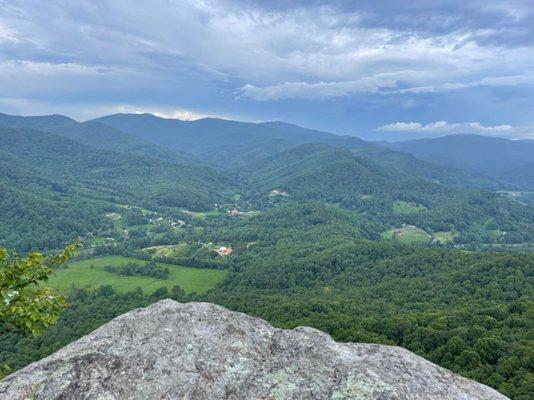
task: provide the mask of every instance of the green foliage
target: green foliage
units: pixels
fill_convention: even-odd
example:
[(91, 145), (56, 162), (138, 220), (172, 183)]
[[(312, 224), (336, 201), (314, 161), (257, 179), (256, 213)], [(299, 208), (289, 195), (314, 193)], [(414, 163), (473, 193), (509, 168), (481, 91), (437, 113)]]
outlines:
[(196, 211), (210, 210), (224, 197), (223, 192), (227, 190), (235, 191), (235, 185), (224, 176), (202, 165), (177, 164), (150, 157), (107, 151), (84, 146), (70, 139), (43, 132), (24, 129), (0, 128), (0, 167), (3, 173), (0, 177), (0, 236), (5, 244), (24, 252), (40, 248), (59, 248), (62, 242), (86, 235), (90, 232), (104, 231), (112, 226), (111, 222), (102, 216), (107, 212), (116, 211), (118, 204), (131, 204), (151, 209), (166, 208), (183, 208)]
[(15, 330), (23, 332), (30, 332), (34, 335), (38, 334), (41, 328), (55, 323), (62, 308), (66, 306), (65, 298), (55, 294), (51, 288), (41, 284), (46, 281), (55, 272), (54, 268), (62, 264), (72, 257), (81, 244), (75, 242), (66, 248), (53, 258), (47, 258), (38, 252), (30, 253), (27, 258), (22, 258), (15, 254), (10, 255), (5, 248), (0, 248), (0, 297), (2, 301), (0, 305), (0, 332)]
[[(394, 163), (384, 162), (382, 158), (374, 159), (366, 149), (354, 153), (345, 150), (317, 144), (306, 144), (255, 162), (238, 171), (246, 182), (249, 198), (260, 207), (296, 201), (316, 200), (332, 203), (367, 216), (372, 222), (383, 224), (389, 228), (404, 224), (416, 226), (429, 233), (436, 231), (456, 231), (461, 233), (454, 239), (458, 243), (519, 243), (534, 241), (534, 210), (499, 194), (480, 190), (459, 189), (428, 180), (428, 176), (413, 174), (396, 167)], [(268, 196), (274, 188), (287, 192), (290, 196)], [(496, 228), (507, 234), (495, 235)]]
[[(23, 258), (15, 254), (11, 254), (4, 248), (0, 248), (0, 338), (7, 333), (11, 332), (24, 333), (30, 333), (37, 337), (41, 329), (54, 324), (60, 316), (60, 311), (67, 306), (65, 298), (54, 293), (52, 289), (43, 284), (54, 272), (56, 267), (62, 264), (72, 257), (81, 244), (75, 242), (52, 258), (45, 258), (42, 254), (34, 252)], [(0, 378), (9, 373), (12, 367), (5, 363), (0, 365)]]

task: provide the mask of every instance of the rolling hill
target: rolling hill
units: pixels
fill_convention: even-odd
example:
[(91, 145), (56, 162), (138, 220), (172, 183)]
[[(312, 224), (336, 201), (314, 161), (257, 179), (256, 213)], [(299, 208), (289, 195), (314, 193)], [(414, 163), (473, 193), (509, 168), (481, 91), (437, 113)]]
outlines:
[[(465, 162), (460, 168), (424, 161), (438, 156), (417, 156), (370, 144), (355, 137), (335, 135), (280, 122), (250, 123), (213, 119), (186, 121), (159, 118), (149, 114), (118, 114), (80, 123), (63, 116), (29, 117), (8, 116), (4, 114), (0, 118), (4, 126), (18, 125), (26, 128), (0, 128), (0, 142), (6, 162), (19, 167), (38, 167), (38, 173), (58, 182), (51, 186), (78, 188), (78, 196), (103, 200), (107, 206), (119, 203), (136, 205), (150, 209), (161, 207), (184, 208), (193, 211), (209, 210), (239, 191), (249, 206), (262, 209), (289, 202), (322, 201), (365, 215), (366, 221), (375, 224), (374, 237), (406, 224), (462, 242), (496, 242), (517, 243), (527, 241), (534, 237), (534, 213), (531, 208), (509, 196), (487, 191), (513, 190), (514, 186), (477, 171)], [(502, 154), (523, 161), (528, 157), (528, 140), (526, 150), (515, 151), (516, 143), (504, 142), (511, 147)], [(516, 170), (524, 166), (519, 161), (513, 174), (528, 186), (530, 174)], [(488, 144), (479, 156), (480, 164), (497, 151)], [(196, 158), (226, 172), (218, 172), (197, 162)], [(42, 123), (45, 131), (28, 128)], [(441, 145), (434, 145), (437, 152)]]

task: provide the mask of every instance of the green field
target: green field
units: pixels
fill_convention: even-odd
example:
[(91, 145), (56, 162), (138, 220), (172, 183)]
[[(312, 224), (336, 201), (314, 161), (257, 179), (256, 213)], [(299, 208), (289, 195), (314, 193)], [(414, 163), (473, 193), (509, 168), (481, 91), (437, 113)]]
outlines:
[(225, 278), (227, 271), (210, 269), (204, 269), (185, 267), (162, 263), (156, 263), (161, 267), (166, 267), (170, 271), (168, 280), (141, 276), (121, 276), (104, 270), (104, 266), (109, 265), (120, 266), (132, 261), (142, 265), (148, 261), (118, 256), (104, 256), (72, 262), (68, 264), (66, 268), (59, 269), (56, 274), (47, 283), (61, 291), (67, 291), (72, 285), (82, 288), (92, 289), (104, 285), (110, 285), (118, 292), (126, 292), (141, 287), (145, 293), (150, 293), (164, 285), (170, 290), (174, 285), (178, 285), (188, 293), (194, 291), (201, 293), (215, 286)]
[(221, 214), (221, 212), (217, 210), (203, 211), (191, 211), (184, 209), (179, 210), (186, 214), (190, 215), (197, 218), (204, 219), (209, 216), (217, 216)]
[(415, 243), (427, 243), (431, 240), (431, 236), (421, 229), (414, 226), (407, 225), (401, 228), (397, 228), (389, 230), (383, 233), (382, 236), (385, 240), (386, 239), (396, 240), (402, 243), (410, 244)]
[(186, 256), (187, 254), (188, 247), (187, 243), (183, 243), (175, 245), (164, 245), (148, 247), (143, 249), (143, 250), (152, 255), (158, 257), (167, 257)]
[(423, 205), (413, 202), (399, 201), (395, 201), (393, 204), (393, 213), (399, 215), (404, 215), (413, 214), (424, 211), (427, 209)]

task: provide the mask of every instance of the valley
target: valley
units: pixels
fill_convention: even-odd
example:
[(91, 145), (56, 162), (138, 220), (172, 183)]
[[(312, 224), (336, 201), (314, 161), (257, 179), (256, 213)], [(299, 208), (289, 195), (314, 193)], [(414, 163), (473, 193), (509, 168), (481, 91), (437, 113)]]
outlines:
[[(180, 301), (208, 301), (263, 318), (278, 327), (312, 326), (329, 333), (337, 340), (401, 345), (444, 367), (487, 384), (519, 400), (531, 383), (532, 372), (520, 366), (532, 353), (534, 208), (528, 191), (501, 176), (497, 179), (470, 168), (446, 165), (352, 137), (339, 136), (281, 123), (254, 124), (210, 119), (190, 122), (123, 113), (81, 123), (65, 117), (19, 117), (0, 115), (0, 223), (0, 243), (21, 253), (37, 250), (50, 254), (76, 239), (83, 243), (74, 260), (59, 268), (47, 284), (66, 295), (71, 307), (64, 312), (57, 325), (47, 329), (38, 340), (9, 333), (0, 336), (0, 360), (17, 369), (57, 349), (124, 312), (167, 297)], [(237, 142), (239, 146), (218, 145)]]
[(65, 1), (0, 0), (0, 400), (186, 399), (211, 400), (534, 400), (534, 0), (306, 1), (229, 0)]

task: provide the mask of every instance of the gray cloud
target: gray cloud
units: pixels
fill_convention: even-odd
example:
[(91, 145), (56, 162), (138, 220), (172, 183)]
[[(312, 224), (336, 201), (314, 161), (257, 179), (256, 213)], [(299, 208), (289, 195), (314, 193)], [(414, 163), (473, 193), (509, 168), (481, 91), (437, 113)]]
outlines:
[[(168, 110), (178, 109), (195, 110), (201, 114), (245, 115), (250, 112), (266, 120), (288, 109), (288, 102), (305, 101), (308, 112), (312, 115), (319, 101), (342, 99), (347, 110), (358, 100), (360, 109), (382, 107), (401, 116), (408, 108), (414, 113), (426, 111), (428, 96), (443, 96), (437, 100), (447, 106), (447, 97), (462, 89), (468, 98), (477, 88), (490, 88), (489, 96), (499, 97), (502, 90), (513, 87), (521, 92), (517, 102), (522, 108), (533, 97), (534, 57), (533, 7), (531, 0), (512, 0), (504, 3), (496, 0), (462, 2), (451, 0), (407, 2), (366, 0), (355, 2), (290, 1), (286, 2), (263, 1), (187, 0), (128, 2), (122, 1), (0, 0), (0, 97), (17, 100), (10, 109), (24, 109), (23, 104), (48, 104), (71, 109), (73, 104), (85, 104), (99, 111), (102, 104), (118, 107), (128, 104), (146, 108)], [(498, 103), (488, 96), (483, 107)]]
[(520, 138), (528, 137), (534, 139), (534, 127), (515, 127), (507, 124), (492, 126), (485, 126), (479, 122), (455, 123), (450, 123), (446, 121), (438, 121), (425, 124), (417, 122), (398, 122), (384, 125), (376, 129), (377, 131), (400, 132), (412, 132), (424, 134), (430, 133), (461, 134), (465, 134), (469, 133), (503, 137)]

